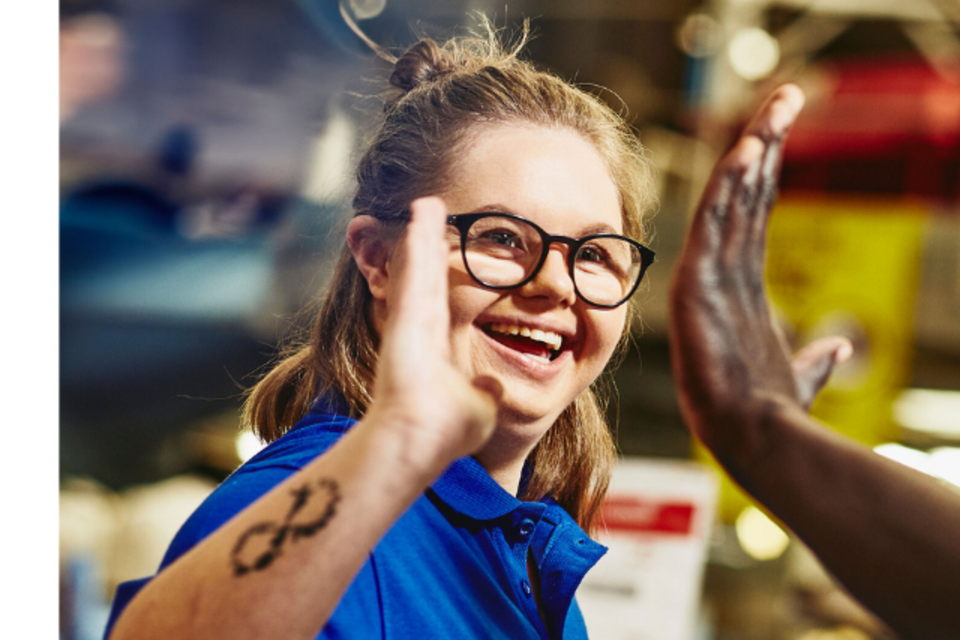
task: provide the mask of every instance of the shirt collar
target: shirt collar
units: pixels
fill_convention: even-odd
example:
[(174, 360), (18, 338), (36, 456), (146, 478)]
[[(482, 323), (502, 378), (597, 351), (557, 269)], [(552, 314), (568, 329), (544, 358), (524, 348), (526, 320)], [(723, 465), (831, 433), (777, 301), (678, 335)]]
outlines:
[(317, 397), (310, 409), (310, 413), (325, 414), (347, 417), (350, 412), (348, 404), (343, 394), (335, 388), (331, 388), (325, 393)]
[(476, 520), (492, 520), (503, 516), (515, 510), (524, 503), (501, 487), (476, 460), (469, 456), (455, 461), (434, 483), (431, 489), (441, 500), (453, 510)]
[[(493, 520), (512, 512), (524, 504), (535, 505), (543, 509), (556, 504), (548, 495), (542, 503), (525, 503), (502, 488), (489, 474), (478, 461), (471, 457), (457, 459), (434, 483), (431, 489), (443, 502), (455, 511), (476, 520)], [(356, 422), (349, 415), (347, 404), (342, 394), (335, 390), (331, 390), (326, 394), (318, 397), (308, 413), (292, 430), (310, 426), (322, 425), (326, 429), (332, 429), (344, 432)], [(521, 475), (520, 486), (522, 490), (530, 480), (532, 473), (532, 466), (525, 462)]]

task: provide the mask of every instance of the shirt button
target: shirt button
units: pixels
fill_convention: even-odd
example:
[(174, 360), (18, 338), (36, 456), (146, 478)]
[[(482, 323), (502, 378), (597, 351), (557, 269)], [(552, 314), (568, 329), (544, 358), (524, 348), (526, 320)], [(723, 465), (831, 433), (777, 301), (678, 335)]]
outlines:
[(519, 523), (518, 532), (521, 537), (526, 538), (530, 536), (533, 532), (535, 527), (535, 523), (529, 519), (524, 519)]
[(520, 584), (522, 590), (526, 597), (530, 597), (532, 593), (531, 585), (525, 578)]

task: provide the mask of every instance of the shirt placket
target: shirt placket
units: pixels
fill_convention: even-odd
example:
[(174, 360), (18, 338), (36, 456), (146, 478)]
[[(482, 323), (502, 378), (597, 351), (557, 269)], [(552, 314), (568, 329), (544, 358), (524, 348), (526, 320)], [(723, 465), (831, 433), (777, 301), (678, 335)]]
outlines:
[(546, 621), (541, 619), (537, 606), (527, 567), (527, 558), (532, 540), (539, 535), (539, 528), (543, 526), (542, 517), (544, 506), (536, 503), (528, 503), (519, 507), (505, 518), (502, 529), (504, 541), (507, 546), (511, 565), (514, 569), (513, 588), (520, 605), (534, 626), (543, 638), (549, 638)]

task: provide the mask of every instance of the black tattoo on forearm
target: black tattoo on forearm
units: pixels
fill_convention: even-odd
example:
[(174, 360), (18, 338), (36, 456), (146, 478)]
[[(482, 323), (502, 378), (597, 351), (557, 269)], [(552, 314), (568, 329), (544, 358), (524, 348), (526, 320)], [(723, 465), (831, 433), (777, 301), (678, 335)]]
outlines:
[[(282, 522), (271, 521), (261, 522), (250, 527), (240, 536), (231, 553), (231, 561), (235, 576), (241, 576), (253, 571), (260, 571), (266, 568), (281, 554), (286, 543), (313, 536), (325, 527), (335, 515), (337, 504), (340, 500), (339, 486), (334, 479), (324, 478), (313, 484), (305, 484), (291, 491), (294, 501)], [(317, 514), (314, 518), (309, 515)]]

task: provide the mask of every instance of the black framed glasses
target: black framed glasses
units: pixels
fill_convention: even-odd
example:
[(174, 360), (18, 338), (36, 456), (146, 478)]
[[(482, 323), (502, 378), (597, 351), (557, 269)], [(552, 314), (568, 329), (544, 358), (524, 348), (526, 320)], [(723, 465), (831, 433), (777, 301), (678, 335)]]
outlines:
[(602, 308), (614, 308), (626, 302), (637, 288), (646, 270), (653, 261), (656, 252), (629, 238), (614, 234), (594, 234), (577, 239), (565, 236), (549, 234), (532, 222), (514, 214), (494, 212), (449, 215), (447, 222), (459, 231), (461, 252), (466, 269), (473, 279), (485, 287), (502, 290), (523, 286), (535, 277), (545, 262), (552, 244), (561, 243), (569, 247), (567, 256), (569, 272), (577, 295), (591, 306)]

